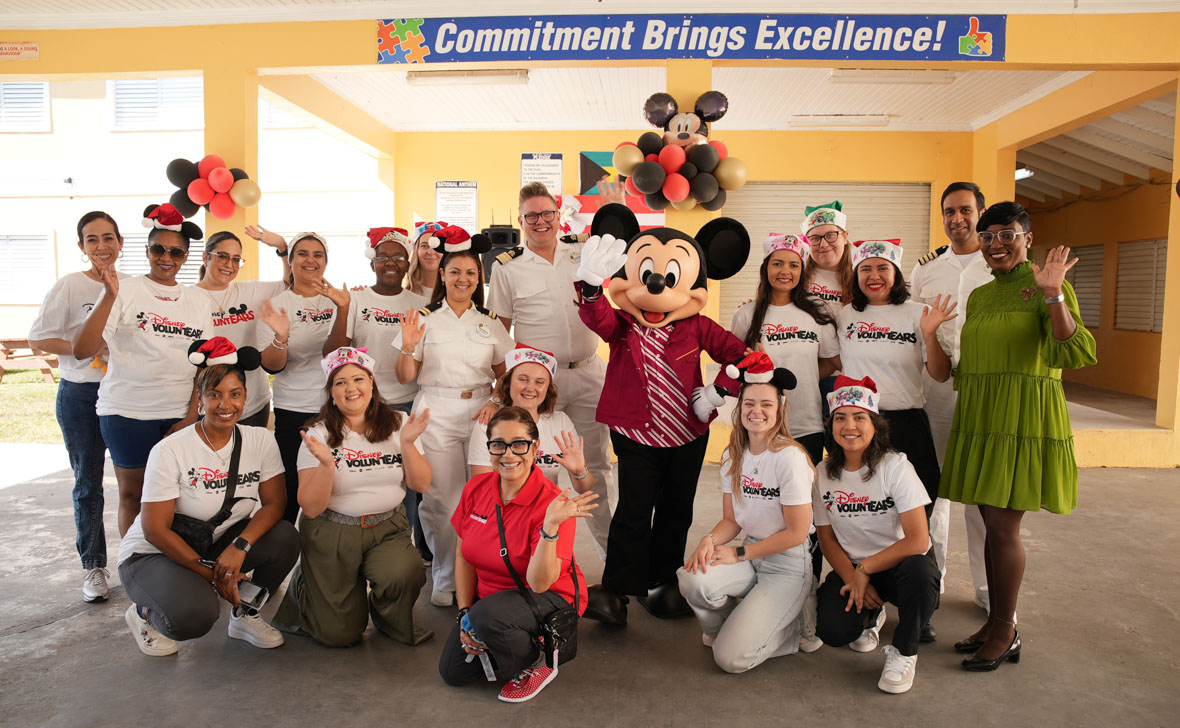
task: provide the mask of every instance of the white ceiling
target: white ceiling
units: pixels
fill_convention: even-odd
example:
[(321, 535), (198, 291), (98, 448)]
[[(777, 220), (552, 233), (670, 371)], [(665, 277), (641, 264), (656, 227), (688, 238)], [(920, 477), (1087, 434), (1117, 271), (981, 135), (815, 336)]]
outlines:
[[(645, 125), (641, 110), (645, 98), (664, 89), (665, 70), (657, 67), (531, 69), (528, 85), (422, 87), (407, 85), (405, 70), (380, 70), (315, 74), (314, 78), (395, 131), (559, 130), (580, 129), (642, 129)], [(948, 85), (830, 82), (831, 69), (725, 67), (713, 69), (713, 87), (727, 94), (730, 112), (715, 124), (718, 130), (789, 129), (791, 114), (880, 115), (888, 116), (888, 130), (971, 131), (1085, 76), (1086, 72), (1030, 71), (959, 71)]]
[[(419, 0), (0, 0), (0, 29), (22, 29), (177, 26), (182, 25), (368, 19), (399, 17), (455, 17), (488, 15), (690, 13), (783, 13), (788, 5), (781, 0), (741, 0), (720, 4), (712, 0), (567, 0), (560, 3), (538, 0), (438, 0), (430, 3)], [(932, 12), (952, 14), (1067, 14), (1177, 12), (1180, 4), (1172, 0), (1029, 0), (1020, 3), (1007, 0), (946, 0), (937, 3), (888, 0), (854, 0), (834, 6), (830, 1), (805, 0), (790, 3), (789, 10), (794, 13), (885, 13), (916, 14)]]

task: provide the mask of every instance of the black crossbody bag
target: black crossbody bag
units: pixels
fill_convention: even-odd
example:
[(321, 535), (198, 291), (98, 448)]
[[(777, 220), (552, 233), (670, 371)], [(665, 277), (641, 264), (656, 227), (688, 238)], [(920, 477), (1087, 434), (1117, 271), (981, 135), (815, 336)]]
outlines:
[(547, 618), (543, 617), (531, 590), (525, 584), (513, 566), (509, 558), (501, 507), (496, 505), (496, 514), (501, 546), (500, 554), (509, 572), (532, 612), (541, 630), (546, 664), (552, 668), (557, 668), (557, 662), (566, 663), (574, 659), (577, 653), (577, 632), (580, 601), (580, 590), (575, 561), (572, 556), (569, 569), (573, 582), (575, 602), (573, 607), (563, 607), (556, 610)]
[(234, 496), (236, 489), (242, 441), (240, 429), (235, 424), (234, 435), (234, 443), (229, 464), (228, 482), (222, 507), (212, 518), (206, 521), (175, 512), (170, 529), (176, 533), (202, 558), (208, 558), (213, 544), (215, 530), (227, 520), (231, 513), (235, 500)]

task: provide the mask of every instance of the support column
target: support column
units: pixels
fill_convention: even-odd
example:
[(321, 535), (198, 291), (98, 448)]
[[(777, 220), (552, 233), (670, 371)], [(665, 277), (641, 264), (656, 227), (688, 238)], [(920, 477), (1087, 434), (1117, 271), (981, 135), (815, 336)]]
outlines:
[(989, 204), (1000, 201), (1013, 200), (1015, 196), (1015, 186), (1016, 148), (1012, 147), (997, 149), (998, 136), (996, 126), (989, 126), (974, 132), (973, 137), (973, 148), (972, 181), (980, 186)]
[[(1160, 370), (1157, 397), (1156, 424), (1161, 427), (1175, 430), (1180, 419), (1180, 398), (1178, 394), (1178, 381), (1180, 377), (1180, 195), (1175, 192), (1176, 177), (1180, 177), (1180, 167), (1172, 179), (1172, 192), (1169, 196), (1169, 216), (1163, 326), (1160, 357)], [(1174, 132), (1172, 159), (1180, 159), (1180, 117), (1178, 117)], [(1180, 77), (1172, 87), (1180, 91)]]
[[(244, 169), (265, 191), (265, 181), (258, 178), (258, 71), (253, 68), (204, 68), (204, 154), (216, 154), (224, 159), (228, 167)], [(257, 208), (238, 208), (231, 219), (221, 221), (206, 212), (204, 226), (206, 237), (215, 232), (224, 230), (233, 231), (242, 241), (244, 262), (238, 280), (257, 280), (258, 274), (259, 244), (243, 234), (246, 225), (259, 223)]]

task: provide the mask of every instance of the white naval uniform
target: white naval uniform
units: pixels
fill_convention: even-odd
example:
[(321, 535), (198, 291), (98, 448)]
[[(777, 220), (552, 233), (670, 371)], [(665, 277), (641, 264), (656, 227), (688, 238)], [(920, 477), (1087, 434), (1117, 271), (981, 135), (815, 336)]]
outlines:
[[(502, 364), (514, 344), (495, 314), (472, 303), (460, 317), (444, 300), (420, 309), (425, 332), (414, 353), (414, 359), (422, 364), (417, 379), (419, 390), (414, 400), (413, 414), (430, 409), (430, 423), (419, 440), (432, 469), (432, 484), (418, 509), (427, 543), (434, 556), (432, 566), (434, 592), (455, 592), (454, 569), (457, 540), (451, 520), (468, 478), (467, 453), (473, 418), (490, 399), (493, 364)], [(401, 349), (402, 338), (399, 330), (391, 345)]]
[[(990, 269), (980, 252), (957, 256), (949, 246), (943, 246), (921, 258), (908, 279), (913, 300), (932, 305), (938, 296), (950, 294), (956, 304), (956, 318), (942, 324), (939, 339), (948, 350), (953, 370), (959, 363), (961, 331), (966, 319), (966, 304), (971, 291), (992, 280)], [(924, 369), (923, 384), (926, 401), (925, 408), (929, 419), (940, 468), (943, 464), (957, 397), (953, 384), (953, 375), (945, 382), (936, 382)], [(969, 558), (976, 594), (986, 602), (987, 597), (986, 574), (983, 550), (985, 530), (978, 508), (970, 506), (965, 509)], [(935, 503), (930, 523), (935, 559), (945, 577), (950, 508), (948, 499), (938, 498)]]
[(610, 523), (619, 496), (611, 471), (608, 427), (596, 420), (597, 407), (604, 385), (606, 363), (596, 354), (600, 339), (580, 320), (574, 286), (580, 261), (581, 245), (558, 241), (552, 264), (525, 246), (499, 254), (491, 267), (488, 307), (513, 321), (513, 334), (517, 342), (553, 353), (559, 361), (554, 381), (558, 394), (555, 410), (564, 411), (584, 439), (584, 454), (588, 468), (595, 477), (594, 492), (599, 495), (599, 503), (606, 505), (587, 523), (601, 558), (605, 559)]

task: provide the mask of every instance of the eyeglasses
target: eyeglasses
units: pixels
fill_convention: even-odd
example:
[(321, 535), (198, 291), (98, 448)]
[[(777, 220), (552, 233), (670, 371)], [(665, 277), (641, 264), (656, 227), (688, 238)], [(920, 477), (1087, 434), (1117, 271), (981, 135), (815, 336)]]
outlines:
[(148, 250), (151, 255), (157, 257), (161, 257), (167, 254), (174, 260), (182, 260), (188, 255), (188, 250), (180, 247), (165, 248), (162, 244), (155, 243), (148, 246)]
[(510, 443), (498, 439), (488, 441), (487, 446), (488, 452), (492, 455), (501, 456), (505, 454), (510, 448), (515, 455), (526, 455), (535, 441), (528, 439), (522, 439), (514, 440)]
[(556, 210), (548, 210), (540, 212), (532, 212), (523, 214), (522, 217), (525, 222), (529, 224), (535, 224), (540, 220), (547, 222), (552, 222), (558, 214)]
[(382, 265), (388, 262), (401, 263), (408, 261), (407, 256), (399, 255), (393, 256), (378, 256), (373, 259), (373, 262), (378, 265)]
[(840, 235), (840, 230), (832, 230), (823, 235), (807, 236), (809, 242), (813, 245), (818, 245), (821, 241), (833, 244), (837, 241)]
[(223, 252), (214, 252), (209, 254), (220, 263), (229, 263), (236, 267), (240, 267), (246, 260), (240, 256), (231, 256), (230, 254)]
[(990, 245), (996, 240), (1005, 245), (1013, 245), (1020, 236), (1027, 234), (1025, 231), (1018, 231), (1014, 229), (1007, 229), (996, 232), (987, 231), (976, 234), (981, 245)]

